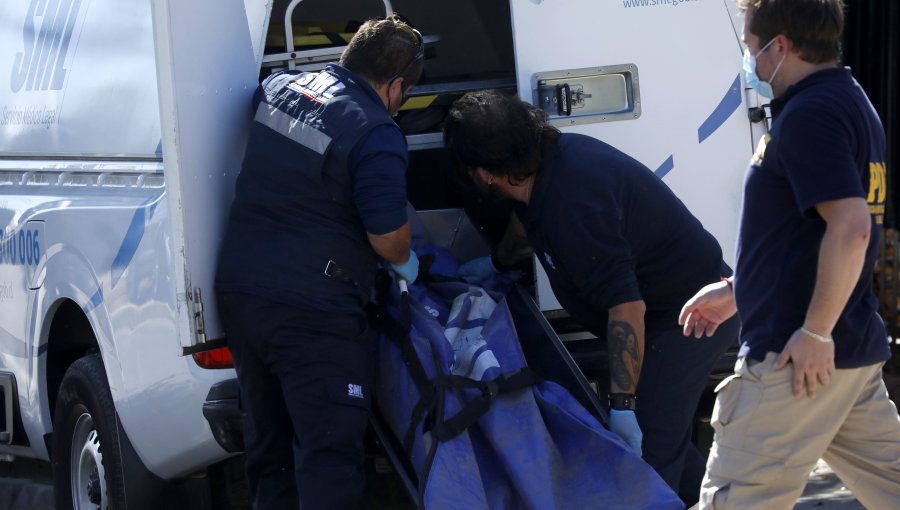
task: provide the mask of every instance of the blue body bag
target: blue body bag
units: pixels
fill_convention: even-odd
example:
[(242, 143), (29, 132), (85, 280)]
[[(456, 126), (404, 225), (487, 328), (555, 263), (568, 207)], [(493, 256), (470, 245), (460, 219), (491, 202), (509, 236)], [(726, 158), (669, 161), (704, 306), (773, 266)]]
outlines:
[(565, 389), (551, 380), (538, 380), (528, 369), (504, 295), (456, 281), (416, 282), (404, 296), (392, 285), (382, 314), (399, 326), (378, 335), (375, 397), (378, 412), (394, 436), (404, 443), (405, 452), (418, 482), (418, 507), (426, 509), (538, 509), (684, 509), (679, 497), (624, 442), (610, 432)]

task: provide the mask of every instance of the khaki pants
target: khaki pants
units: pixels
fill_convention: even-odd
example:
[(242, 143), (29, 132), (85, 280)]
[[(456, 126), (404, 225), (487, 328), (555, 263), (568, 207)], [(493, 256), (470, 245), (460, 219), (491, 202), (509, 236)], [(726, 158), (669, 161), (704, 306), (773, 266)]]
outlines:
[(900, 509), (900, 418), (894, 405), (889, 399), (881, 374), (881, 364), (859, 368), (836, 370), (828, 387), (819, 386), (815, 399), (795, 398), (792, 393), (792, 364), (777, 372), (773, 367), (776, 354), (770, 353), (763, 362), (741, 359), (736, 363), (735, 374), (720, 384), (712, 420), (715, 437), (701, 491), (700, 509), (791, 509), (804, 489), (809, 473), (819, 458), (823, 458), (864, 506), (872, 510)]

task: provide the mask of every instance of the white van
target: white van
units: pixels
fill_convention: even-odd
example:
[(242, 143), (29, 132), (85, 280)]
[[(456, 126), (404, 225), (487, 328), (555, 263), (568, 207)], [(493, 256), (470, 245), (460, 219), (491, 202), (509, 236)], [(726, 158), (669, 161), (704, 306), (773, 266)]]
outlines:
[[(328, 28), (397, 10), (427, 36), (426, 75), (398, 121), (410, 134), (409, 198), (418, 209), (462, 208), (465, 198), (453, 194), (438, 121), (452, 99), (475, 88), (507, 88), (545, 109), (563, 131), (580, 132), (603, 139), (654, 169), (719, 240), (728, 261), (732, 261), (743, 172), (763, 124), (753, 125), (746, 114), (758, 101), (741, 79), (740, 21), (730, 0), (394, 0), (100, 0), (23, 0), (0, 3), (0, 174), (0, 454), (5, 459), (28, 457), (53, 462), (57, 507), (154, 507), (153, 494), (168, 481), (184, 478), (231, 456), (221, 444), (228, 431), (213, 430), (201, 411), (214, 385), (235, 380), (213, 300), (213, 277), (219, 242), (250, 122), (250, 98), (261, 77), (280, 67), (317, 68), (336, 58), (353, 27)], [(538, 264), (532, 293), (540, 309), (552, 318), (563, 317)]]

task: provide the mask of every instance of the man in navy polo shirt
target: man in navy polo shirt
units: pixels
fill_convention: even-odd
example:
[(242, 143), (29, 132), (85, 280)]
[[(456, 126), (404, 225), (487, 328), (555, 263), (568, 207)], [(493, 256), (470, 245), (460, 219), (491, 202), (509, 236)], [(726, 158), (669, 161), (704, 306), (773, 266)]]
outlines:
[(459, 168), (468, 173), (482, 191), (513, 199), (517, 204), (510, 231), (491, 258), (477, 259), (459, 268), (461, 275), (476, 283), (497, 269), (515, 263), (521, 238), (525, 236), (549, 277), (554, 293), (567, 312), (594, 335), (606, 340), (610, 366), (610, 428), (640, 454), (689, 505), (697, 501), (705, 460), (691, 441), (692, 420), (713, 365), (728, 347), (736, 344), (737, 319), (722, 326), (709, 344), (684, 338), (676, 321), (682, 302), (694, 292), (694, 285), (730, 274), (718, 243), (660, 179), (641, 163), (597, 139), (577, 134), (560, 134), (541, 111), (511, 96), (491, 91), (467, 95), (453, 106), (445, 128), (445, 140)]
[(341, 65), (329, 65), (320, 73), (284, 72), (265, 78), (254, 99), (255, 116), (218, 264), (216, 285), (220, 316), (235, 361), (246, 418), (244, 431), (248, 474), (255, 509), (352, 509), (364, 507), (364, 438), (371, 396), (372, 356), (367, 340), (365, 306), (370, 296), (379, 257), (397, 278), (412, 282), (418, 274), (418, 260), (410, 248), (410, 228), (406, 213), (405, 174), (408, 156), (405, 137), (392, 119), (423, 70), (422, 36), (396, 17), (364, 23), (341, 56)]
[(771, 101), (773, 121), (769, 134), (763, 137), (746, 176), (735, 278), (731, 281), (710, 284), (685, 304), (681, 317), (685, 333), (700, 336), (738, 310), (742, 320), (740, 357), (734, 375), (719, 386), (713, 422), (716, 434), (701, 494), (701, 508), (792, 508), (817, 460), (822, 456), (867, 508), (897, 508), (900, 501), (900, 419), (881, 378), (881, 367), (891, 354), (872, 288), (872, 274), (880, 243), (886, 194), (884, 129), (868, 98), (846, 68), (837, 67), (843, 23), (842, 0), (738, 0), (744, 12), (745, 68), (748, 83)]

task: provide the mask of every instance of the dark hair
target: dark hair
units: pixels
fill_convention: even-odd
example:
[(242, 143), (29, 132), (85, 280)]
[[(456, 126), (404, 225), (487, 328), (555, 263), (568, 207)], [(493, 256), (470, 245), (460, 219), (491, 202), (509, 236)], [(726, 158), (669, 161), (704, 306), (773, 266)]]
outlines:
[(556, 149), (560, 132), (549, 124), (547, 115), (541, 110), (509, 94), (491, 90), (486, 90), (465, 95), (453, 104), (444, 128), (444, 140), (458, 169), (469, 173), (480, 167), (497, 176), (506, 176), (513, 184), (539, 172), (542, 160), (551, 156)]
[(421, 35), (395, 14), (387, 18), (367, 20), (358, 30), (340, 57), (340, 65), (357, 74), (373, 84), (382, 85), (401, 76), (407, 89), (419, 81), (424, 65), (424, 47)]
[(737, 0), (738, 7), (752, 17), (749, 26), (750, 31), (761, 40), (761, 46), (780, 34), (790, 39), (803, 60), (815, 64), (839, 60), (841, 56), (841, 41), (844, 25), (844, 0)]

